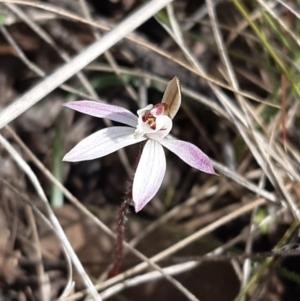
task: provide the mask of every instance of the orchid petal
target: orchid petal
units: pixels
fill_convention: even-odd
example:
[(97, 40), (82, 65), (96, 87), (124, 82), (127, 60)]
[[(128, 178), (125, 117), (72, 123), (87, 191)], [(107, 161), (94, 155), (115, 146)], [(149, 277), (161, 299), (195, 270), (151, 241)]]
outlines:
[(76, 111), (100, 118), (105, 118), (131, 126), (136, 128), (138, 117), (128, 110), (118, 106), (92, 101), (82, 100), (84, 101), (76, 101), (63, 104), (64, 106), (72, 109)]
[(163, 180), (166, 169), (166, 160), (163, 148), (160, 143), (154, 140), (148, 140), (143, 150), (136, 172), (134, 178), (132, 191), (133, 195), (133, 200), (135, 207), (136, 212), (140, 211), (154, 196), (157, 192)]
[(174, 77), (168, 84), (167, 86), (161, 103), (166, 103), (169, 107), (169, 116), (173, 119), (177, 113), (180, 107), (181, 103), (181, 93), (180, 82), (178, 77)]
[(157, 140), (175, 154), (185, 162), (189, 165), (203, 172), (211, 174), (216, 174), (213, 167), (212, 163), (208, 156), (202, 152), (199, 148), (192, 144), (187, 142), (175, 139), (165, 137), (165, 138)]
[(81, 141), (70, 151), (64, 156), (63, 161), (75, 162), (79, 161), (90, 160), (102, 157), (120, 149), (126, 146), (134, 144), (146, 139), (142, 137), (137, 139), (133, 137), (134, 128), (126, 127), (118, 127), (117, 126), (103, 129), (92, 134)]

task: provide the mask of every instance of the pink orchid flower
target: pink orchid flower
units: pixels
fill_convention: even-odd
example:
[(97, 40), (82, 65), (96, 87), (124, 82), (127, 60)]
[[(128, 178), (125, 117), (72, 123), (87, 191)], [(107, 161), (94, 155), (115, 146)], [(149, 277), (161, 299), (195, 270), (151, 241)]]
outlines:
[(141, 142), (147, 140), (143, 149), (134, 177), (132, 189), (132, 195), (136, 213), (140, 211), (154, 196), (157, 192), (163, 180), (166, 169), (166, 160), (164, 151), (162, 145), (168, 149), (189, 165), (201, 171), (211, 174), (215, 174), (211, 161), (199, 148), (190, 143), (175, 139), (169, 135), (172, 128), (172, 120), (176, 114), (181, 104), (181, 96), (179, 79), (175, 76), (168, 84), (161, 103), (156, 105), (149, 104), (144, 108), (137, 111), (138, 117), (128, 110), (121, 107), (87, 100), (71, 102), (63, 105), (67, 107), (82, 113), (101, 118), (105, 118), (128, 125), (126, 126), (115, 126), (103, 129), (94, 133), (81, 141), (70, 151), (64, 156), (63, 160), (73, 162), (96, 159), (105, 156), (126, 146)]

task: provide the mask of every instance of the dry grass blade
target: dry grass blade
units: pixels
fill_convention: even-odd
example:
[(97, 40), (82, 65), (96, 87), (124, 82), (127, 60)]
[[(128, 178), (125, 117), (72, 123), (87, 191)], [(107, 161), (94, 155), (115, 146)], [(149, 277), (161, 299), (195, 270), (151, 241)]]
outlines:
[(75, 253), (66, 236), (60, 224), (52, 210), (45, 194), (36, 176), (32, 170), (22, 157), (18, 153), (2, 135), (0, 135), (0, 142), (2, 146), (6, 149), (15, 161), (28, 177), (32, 183), (35, 188), (38, 195), (43, 202), (48, 214), (49, 218), (55, 229), (57, 234), (71, 259), (78, 272), (81, 276), (89, 291), (94, 300), (101, 300), (95, 287), (86, 273), (80, 261)]
[(212, 223), (196, 232), (182, 240), (170, 247), (170, 248), (166, 249), (153, 257), (152, 260), (159, 261), (173, 254), (186, 246), (196, 240), (213, 231), (217, 228), (231, 220), (236, 218), (252, 210), (257, 207), (262, 205), (266, 203), (265, 199), (260, 198), (256, 200), (251, 203), (244, 206)]
[(72, 60), (61, 67), (51, 75), (17, 99), (9, 106), (0, 112), (0, 128), (2, 128), (44, 97), (56, 88), (85, 67), (86, 66), (112, 46), (134, 30), (145, 21), (152, 16), (173, 0), (155, 0), (150, 2), (149, 2), (143, 6), (108, 33), (104, 35), (102, 39), (95, 42), (74, 58)]
[[(158, 279), (161, 277), (158, 272), (152, 272), (140, 276), (134, 277), (119, 284), (113, 286), (101, 293), (103, 299), (116, 293), (129, 287), (139, 285), (146, 281)], [(214, 260), (212, 256), (217, 256), (223, 253), (228, 249), (233, 246), (237, 243), (244, 240), (247, 235), (244, 235), (247, 233), (242, 233), (232, 240), (224, 245), (208, 253), (202, 260)], [(178, 273), (182, 273), (191, 269), (195, 268), (201, 264), (200, 260), (195, 261), (191, 260), (193, 261), (188, 261), (181, 264), (178, 264), (170, 267), (164, 268), (165, 272), (174, 275)], [(277, 212), (273, 215), (266, 218), (257, 226), (251, 228), (251, 237), (254, 237), (255, 233), (258, 234), (260, 226), (265, 226), (269, 224), (275, 220), (275, 218), (282, 214), (286, 209), (285, 207)], [(67, 299), (68, 300), (74, 300), (74, 296)], [(214, 259), (218, 260), (218, 256)]]
[[(14, 137), (15, 139), (26, 153), (33, 161), (37, 166), (49, 179), (52, 182), (62, 191), (69, 200), (95, 223), (101, 229), (107, 234), (115, 239), (115, 233), (110, 229), (95, 216), (85, 207), (81, 203), (81, 202), (72, 195), (52, 174), (49, 170), (47, 170), (43, 164), (38, 160), (20, 139), (16, 136), (12, 130), (7, 127), (7, 128)], [(124, 241), (124, 246), (129, 249), (132, 253), (144, 261), (145, 267), (150, 266), (159, 271), (163, 276), (189, 299), (194, 301), (199, 300), (191, 293), (179, 282), (167, 274), (165, 274), (161, 267), (160, 267), (137, 250)], [(108, 280), (109, 283), (115, 283), (123, 279), (125, 275), (130, 275), (126, 273), (123, 273), (119, 275)]]
[[(22, 193), (20, 193), (18, 189), (17, 189), (4, 179), (0, 177), (0, 181), (6, 185), (11, 190), (22, 199), (43, 222), (50, 229), (56, 234), (57, 234), (53, 225), (48, 219), (36, 206), (32, 205), (32, 203), (27, 196)], [(71, 291), (73, 287), (72, 272), (72, 263), (69, 256), (67, 251), (64, 246), (62, 246), (67, 265), (67, 272), (68, 270), (67, 281), (65, 287), (62, 292), (59, 298), (59, 300), (63, 300), (70, 295)]]
[(286, 8), (292, 13), (299, 19), (300, 19), (300, 14), (294, 9), (286, 3), (284, 1), (280, 0), (276, 0), (276, 1)]
[[(66, 52), (58, 47), (58, 46), (49, 34), (40, 26), (29, 18), (24, 11), (14, 4), (4, 4), (12, 11), (22, 20), (35, 32), (36, 32), (38, 36), (53, 48), (58, 54), (65, 62), (69, 62), (71, 58), (70, 57)], [(82, 72), (79, 72), (75, 74), (91, 96), (91, 97), (96, 98), (98, 98), (97, 95), (88, 80)], [(45, 72), (42, 76), (44, 77), (46, 75)]]
[[(228, 90), (236, 93), (250, 99), (258, 102), (265, 103), (262, 99), (260, 99), (254, 95), (248, 92), (242, 91), (236, 91), (233, 87), (226, 84), (220, 81), (215, 78), (197, 70), (192, 67), (181, 60), (173, 57), (170, 53), (167, 52), (147, 41), (143, 39), (132, 34), (130, 34), (125, 38), (154, 52), (172, 61), (185, 68), (191, 72), (216, 85), (217, 86), (222, 87)], [(63, 9), (59, 9), (51, 5), (37, 2), (24, 1), (16, 0), (0, 0), (0, 3), (3, 2), (19, 4), (22, 4), (39, 8), (49, 11), (51, 11), (57, 14), (72, 19), (70, 20), (78, 21), (103, 30), (107, 31), (111, 29), (107, 26), (95, 22), (89, 21)], [(279, 107), (271, 103), (266, 103), (271, 106)], [(10, 24), (8, 21), (8, 25)]]
[[(257, 199), (251, 203), (242, 207), (235, 211), (221, 218), (207, 226), (190, 236), (177, 243), (152, 257), (151, 260), (154, 262), (160, 261), (165, 259), (199, 238), (213, 231), (219, 227), (236, 218), (248, 212), (261, 205), (265, 204), (265, 199)], [(147, 267), (147, 263), (142, 263), (128, 270), (123, 273), (96, 286), (99, 290), (110, 286), (119, 281), (132, 276), (143, 271)], [(73, 300), (82, 297), (82, 293), (75, 293), (70, 300)], [(221, 249), (217, 249), (214, 253), (213, 251), (212, 254), (220, 254)]]
[[(3, 298), (10, 299), (16, 292), (19, 299), (68, 300), (141, 299), (145, 301), (167, 299), (198, 301), (207, 298), (216, 301), (259, 299), (268, 300), (275, 296), (277, 301), (298, 297), (299, 291), (293, 291), (293, 283), (300, 284), (298, 258), (293, 258), (273, 257), (271, 261), (261, 262), (275, 245), (294, 245), (298, 236), (293, 234), (300, 221), (299, 200), (300, 196), (299, 111), (299, 62), (300, 30), (299, 3), (277, 0), (237, 1), (155, 0), (151, 1), (125, 0), (114, 1), (78, 0), (56, 1), (0, 0), (0, 33), (3, 39), (0, 49), (0, 129), (4, 127), (0, 142), (0, 217), (6, 220), (0, 227), (13, 234), (9, 237), (0, 228), (0, 278), (6, 283)], [(168, 164), (161, 186), (149, 204), (137, 215), (133, 213), (132, 198), (124, 196), (129, 173), (132, 178), (132, 166), (137, 160), (138, 147), (134, 145), (91, 161), (62, 163), (63, 154), (88, 135), (114, 125), (105, 119), (95, 118), (71, 111), (61, 112), (61, 104), (80, 98), (98, 101), (134, 112), (148, 105), (167, 101), (170, 107), (174, 98), (182, 104), (171, 111), (172, 129), (168, 137), (191, 143), (207, 154), (218, 176), (198, 172), (180, 160), (182, 154), (164, 149)], [(118, 272), (110, 273), (111, 254), (123, 249)], [(125, 227), (116, 216), (116, 209), (125, 198), (127, 209), (117, 216), (128, 217)], [(4, 264), (19, 260), (13, 277), (8, 279)], [(46, 199), (61, 201), (54, 215)], [(167, 265), (176, 255), (183, 264)], [(156, 129), (155, 116), (148, 116), (152, 129)], [(152, 162), (147, 162), (145, 170), (155, 167)], [(111, 241), (120, 236), (117, 248)], [(72, 275), (72, 263), (79, 273)], [(147, 118), (140, 117), (138, 126)], [(190, 149), (183, 154), (192, 156)], [(30, 279), (22, 282), (25, 274)], [(44, 214), (38, 210), (41, 203)]]
[[(153, 272), (146, 273), (140, 276), (132, 277), (131, 279), (125, 280), (121, 283), (113, 286), (103, 291), (101, 294), (102, 299), (104, 300), (120, 292), (125, 289), (132, 287), (133, 287), (146, 283), (157, 280), (162, 278), (162, 274), (157, 271), (153, 271)], [(190, 270), (198, 266), (200, 264), (197, 262), (186, 262), (188, 263), (184, 263), (171, 266), (163, 268), (164, 273), (172, 276), (180, 274)], [(65, 301), (70, 300), (75, 300), (73, 299), (69, 298)]]
[[(272, 179), (268, 171), (264, 160), (262, 156), (257, 148), (251, 140), (247, 132), (247, 128), (245, 129), (242, 125), (246, 126), (252, 123), (248, 119), (248, 114), (242, 114), (246, 112), (246, 108), (242, 111), (217, 87), (210, 82), (208, 82), (208, 86), (212, 89), (216, 96), (223, 105), (225, 109), (228, 113), (233, 123), (237, 128), (250, 149), (254, 157), (267, 175)], [(173, 33), (169, 28), (163, 24), (162, 25), (166, 30), (173, 38), (178, 45), (182, 50), (186, 56), (189, 61), (194, 65), (199, 72), (204, 73), (204, 69), (192, 54), (187, 47), (184, 42), (171, 5), (169, 5), (168, 8)], [(250, 128), (253, 135), (253, 130), (252, 125)], [(239, 87), (235, 84), (235, 90)], [(229, 61), (224, 58), (227, 63)], [(239, 122), (240, 120), (243, 124), (243, 125)], [(221, 42), (220, 38), (218, 42)], [(224, 48), (221, 46), (222, 50)], [(238, 98), (240, 97), (238, 93)], [(244, 108), (244, 105), (241, 106)], [(233, 76), (231, 72), (231, 76)], [(225, 53), (221, 52), (223, 54)]]
[(31, 70), (39, 76), (42, 77), (44, 77), (46, 73), (28, 59), (24, 53), (18, 46), (17, 44), (4, 26), (1, 26), (0, 28), (1, 32), (6, 39), (13, 48), (18, 56), (28, 67)]
[(300, 39), (295, 35), (291, 29), (289, 29), (287, 25), (282, 21), (282, 17), (277, 15), (274, 11), (273, 9), (273, 5), (266, 4), (265, 2), (261, 0), (257, 0), (260, 5), (278, 22), (280, 26), (287, 34), (291, 36), (293, 40), (297, 43), (298, 46), (300, 46)]
[[(13, 4), (6, 4), (6, 6), (14, 12), (21, 19), (48, 44), (52, 47), (65, 62), (70, 62), (71, 58), (68, 53), (63, 50), (57, 45), (53, 39), (43, 28), (33, 21), (19, 8)], [(20, 57), (25, 63), (31, 69), (38, 75), (42, 77), (46, 77), (46, 73), (34, 64), (30, 62), (6, 31), (4, 33), (7, 38), (13, 46), (16, 51)], [(84, 98), (99, 100), (99, 97), (95, 90), (83, 72), (79, 71), (76, 75), (83, 86), (90, 95)], [(124, 150), (118, 150), (119, 156), (126, 170), (128, 175), (131, 175), (132, 171), (127, 157)], [(109, 120), (105, 120), (107, 127), (112, 125)], [(65, 85), (61, 85), (60, 87), (65, 89)], [(111, 61), (114, 58), (109, 57)], [(111, 64), (114, 64), (113, 60)], [(132, 96), (135, 97), (134, 93)], [(1, 30), (4, 31), (4, 28)]]
[(33, 237), (33, 241), (35, 246), (36, 257), (37, 263), (37, 274), (39, 278), (40, 285), (39, 288), (39, 298), (41, 298), (41, 301), (45, 301), (48, 300), (48, 294), (45, 292), (49, 290), (44, 290), (43, 287), (48, 287), (49, 283), (44, 272), (44, 270), (42, 262), (42, 253), (41, 251), (39, 239), (37, 227), (33, 212), (30, 206), (26, 206), (26, 212), (28, 216), (30, 226), (32, 230)]
[[(104, 54), (105, 57), (114, 71), (115, 73), (121, 81), (129, 95), (136, 101), (138, 101), (138, 97), (137, 94), (131, 86), (126, 83), (124, 79), (120, 76), (120, 72), (119, 67), (111, 52), (107, 51)], [(80, 4), (83, 9), (84, 17), (85, 15), (86, 19), (92, 22), (92, 17), (87, 5), (86, 0), (79, 0)], [(98, 28), (91, 27), (94, 35), (97, 40), (100, 40), (102, 36), (101, 37), (100, 31), (96, 29)]]

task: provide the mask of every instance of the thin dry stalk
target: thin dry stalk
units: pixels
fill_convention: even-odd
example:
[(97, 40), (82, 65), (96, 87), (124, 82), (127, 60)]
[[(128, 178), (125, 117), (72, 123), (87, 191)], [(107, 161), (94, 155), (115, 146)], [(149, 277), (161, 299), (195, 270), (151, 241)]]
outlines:
[[(242, 91), (236, 91), (230, 86), (220, 81), (213, 77), (199, 71), (187, 64), (183, 61), (179, 59), (174, 58), (174, 56), (149, 42), (133, 34), (126, 36), (125, 38), (154, 52), (172, 61), (185, 68), (191, 72), (199, 76), (209, 82), (221, 87), (250, 99), (261, 102), (265, 102), (254, 95), (248, 92)], [(61, 8), (57, 8), (56, 6), (48, 4), (37, 2), (26, 1), (14, 0), (0, 0), (0, 2), (21, 4), (24, 5), (31, 6), (49, 11), (54, 12), (59, 15), (66, 17), (72, 20), (76, 21), (107, 31), (112, 29), (106, 25), (100, 24), (95, 22), (91, 22), (79, 16)]]
[[(7, 181), (4, 179), (0, 177), (0, 181), (4, 184), (12, 191), (22, 199), (34, 212), (43, 222), (47, 227), (52, 230), (57, 237), (57, 232), (56, 232), (54, 227), (44, 214), (35, 206), (32, 204), (27, 195), (26, 195), (13, 186)], [(63, 252), (66, 260), (67, 272), (67, 279), (65, 287), (61, 294), (59, 298), (59, 300), (63, 299), (70, 295), (71, 292), (74, 285), (73, 286), (72, 273), (72, 263), (68, 254), (66, 250), (63, 245)]]
[(37, 228), (36, 222), (31, 208), (28, 204), (24, 207), (28, 217), (30, 227), (32, 232), (32, 237), (35, 254), (36, 268), (37, 273), (39, 280), (39, 299), (40, 297), (42, 301), (48, 300), (48, 296), (45, 295), (43, 287), (48, 284), (49, 281), (48, 281), (44, 272), (44, 270), (42, 262), (42, 253), (41, 251), (39, 238)]
[[(6, 127), (9, 131), (14, 137), (17, 142), (36, 165), (45, 175), (50, 181), (58, 187), (71, 202), (73, 204), (84, 214), (92, 220), (101, 229), (108, 235), (113, 238), (115, 238), (115, 234), (98, 218), (91, 213), (78, 199), (67, 190), (37, 158), (19, 138), (9, 127)], [(163, 272), (162, 268), (149, 259), (144, 255), (124, 241), (123, 242), (124, 246), (129, 249), (132, 253), (145, 262), (145, 267), (150, 266), (161, 273), (165, 278), (167, 280), (186, 296), (190, 300), (196, 301), (197, 299), (194, 295), (189, 292), (183, 285), (173, 278)], [(117, 276), (112, 278), (107, 281), (110, 283), (115, 283), (123, 279), (125, 274), (127, 275), (127, 273), (122, 273)]]
[[(70, 62), (71, 58), (64, 50), (59, 47), (48, 33), (40, 26), (26, 15), (26, 13), (17, 6), (13, 4), (4, 4), (9, 8), (29, 26), (33, 31), (37, 33), (38, 36), (54, 49), (61, 58), (66, 62)], [(88, 99), (94, 99), (98, 100), (100, 98), (83, 72), (79, 71), (76, 75), (89, 94)], [(131, 175), (132, 171), (127, 157), (125, 151), (122, 149), (118, 151), (120, 159), (128, 175)], [(43, 78), (47, 74), (39, 68), (37, 66), (33, 71)], [(112, 122), (106, 119), (104, 121), (107, 126), (111, 126)], [(35, 65), (27, 59), (25, 63), (30, 66)], [(15, 50), (16, 48), (16, 43), (14, 43)], [(24, 53), (19, 50), (18, 53)], [(26, 56), (23, 55), (25, 60)]]
[(0, 135), (0, 143), (7, 151), (12, 157), (16, 163), (24, 172), (28, 177), (32, 183), (35, 188), (37, 193), (42, 201), (47, 211), (50, 220), (55, 229), (57, 234), (71, 259), (78, 272), (89, 291), (94, 300), (101, 300), (95, 287), (86, 273), (81, 263), (68, 240), (58, 220), (52, 210), (45, 194), (36, 176), (30, 167), (25, 161), (18, 153), (2, 135)]
[(112, 46), (134, 30), (140, 25), (160, 10), (167, 4), (173, 0), (154, 0), (147, 3), (132, 14), (104, 36), (101, 40), (96, 41), (79, 54), (69, 62), (65, 64), (41, 82), (17, 99), (10, 105), (0, 112), (0, 128), (2, 128), (55, 89), (56, 88), (78, 72), (107, 50)]
[[(110, 51), (106, 51), (105, 53), (104, 51), (104, 55), (107, 61), (108, 61), (114, 72), (118, 77), (121, 81), (129, 95), (133, 99), (137, 102), (138, 100), (138, 96), (134, 89), (128, 84), (126, 82), (120, 75), (121, 75), (118, 64), (114, 58)], [(84, 17), (89, 21), (93, 21), (93, 20), (87, 5), (86, 0), (79, 0), (81, 6), (83, 10)], [(102, 36), (101, 35), (100, 31), (95, 28), (91, 26), (92, 31), (94, 35), (97, 40), (100, 40)]]

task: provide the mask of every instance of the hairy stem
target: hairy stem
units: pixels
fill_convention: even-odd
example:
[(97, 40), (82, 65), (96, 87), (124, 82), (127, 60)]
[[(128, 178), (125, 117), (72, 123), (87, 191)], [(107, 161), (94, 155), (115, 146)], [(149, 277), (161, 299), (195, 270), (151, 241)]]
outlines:
[[(117, 275), (119, 272), (122, 260), (123, 252), (123, 247), (124, 231), (127, 213), (128, 213), (130, 204), (131, 202), (131, 197), (127, 197), (127, 193), (122, 204), (118, 213), (116, 229), (116, 238), (114, 250), (114, 255), (113, 266), (110, 271), (109, 273), (109, 277), (113, 277)], [(131, 193), (131, 188), (130, 191)]]
[[(114, 255), (113, 266), (110, 271), (109, 274), (109, 278), (116, 276), (119, 272), (121, 266), (123, 253), (123, 246), (124, 232), (126, 219), (132, 199), (132, 188), (134, 176), (132, 178), (129, 189), (128, 190), (124, 197), (124, 200), (120, 207), (117, 218), (116, 225), (116, 239), (114, 249)], [(134, 173), (136, 169), (140, 159), (143, 146), (143, 143), (140, 143), (139, 153), (135, 164), (134, 171)]]

